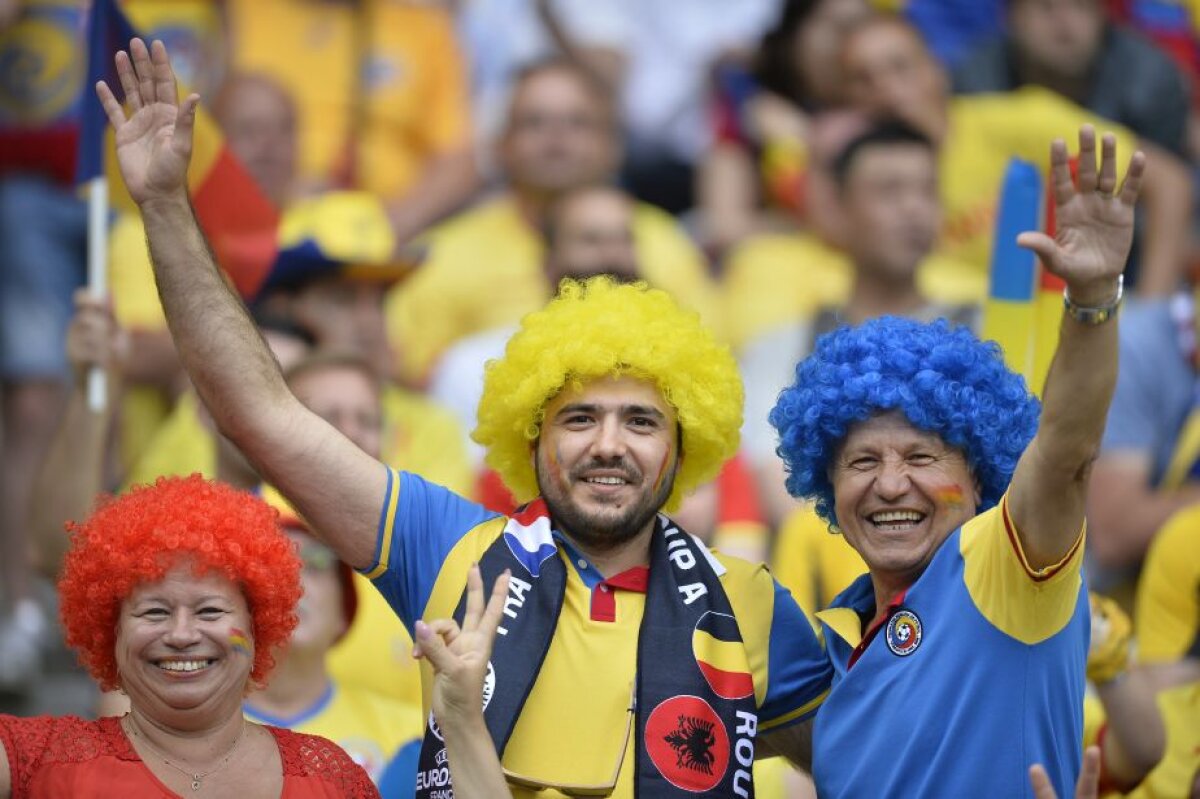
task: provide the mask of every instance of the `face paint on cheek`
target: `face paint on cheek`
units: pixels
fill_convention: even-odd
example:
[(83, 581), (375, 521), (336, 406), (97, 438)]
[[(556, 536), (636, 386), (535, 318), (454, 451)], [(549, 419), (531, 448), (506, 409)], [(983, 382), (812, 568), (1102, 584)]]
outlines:
[(660, 466), (659, 472), (654, 484), (654, 492), (659, 491), (668, 473), (670, 465), (672, 461), (673, 447), (668, 445), (663, 460)]
[(938, 504), (952, 511), (956, 511), (962, 509), (964, 502), (964, 493), (962, 487), (956, 484), (937, 488), (935, 494), (935, 498)]
[(251, 653), (251, 649), (249, 640), (246, 634), (238, 628), (235, 628), (230, 631), (230, 637), (229, 639), (231, 647), (235, 653), (244, 655), (249, 657)]

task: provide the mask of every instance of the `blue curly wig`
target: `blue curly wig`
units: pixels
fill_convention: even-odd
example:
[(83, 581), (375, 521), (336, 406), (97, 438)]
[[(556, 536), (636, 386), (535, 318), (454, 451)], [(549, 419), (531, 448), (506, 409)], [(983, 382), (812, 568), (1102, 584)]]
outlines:
[(937, 434), (948, 444), (962, 451), (981, 489), (981, 511), (996, 504), (1006, 490), (1018, 460), (1036, 431), (1041, 403), (1027, 391), (1024, 380), (1005, 366), (998, 344), (980, 341), (966, 328), (940, 320), (928, 324), (898, 317), (882, 317), (855, 327), (843, 327), (818, 339), (813, 353), (796, 366), (795, 383), (782, 392), (768, 419), (780, 434), (777, 452), (786, 465), (788, 492), (796, 497), (815, 501), (816, 512), (829, 524), (837, 524), (829, 466), (851, 425), (883, 412), (898, 410), (917, 428)]

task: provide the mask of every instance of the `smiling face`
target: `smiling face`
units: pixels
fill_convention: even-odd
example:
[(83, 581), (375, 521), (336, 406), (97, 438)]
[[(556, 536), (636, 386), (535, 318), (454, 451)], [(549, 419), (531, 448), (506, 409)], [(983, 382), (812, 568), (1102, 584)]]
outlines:
[(118, 620), (115, 653), (121, 685), (135, 708), (160, 720), (174, 712), (211, 710), (218, 715), (241, 703), (253, 664), (252, 618), (241, 590), (225, 577), (214, 573), (199, 577), (182, 565), (169, 572), (161, 581), (136, 587), (122, 605)]
[(974, 516), (980, 499), (979, 491), (963, 453), (945, 443), (938, 435), (917, 429), (899, 412), (888, 412), (855, 424), (849, 431), (830, 469), (838, 525), (851, 545), (867, 563), (873, 578), (899, 588), (912, 584), (928, 564), (941, 544), (953, 531)]
[(676, 413), (653, 384), (630, 376), (592, 381), (578, 390), (568, 387), (548, 403), (535, 456), (538, 487), (559, 527), (582, 545), (596, 549), (611, 549), (632, 539), (645, 530), (670, 495), (679, 463)]

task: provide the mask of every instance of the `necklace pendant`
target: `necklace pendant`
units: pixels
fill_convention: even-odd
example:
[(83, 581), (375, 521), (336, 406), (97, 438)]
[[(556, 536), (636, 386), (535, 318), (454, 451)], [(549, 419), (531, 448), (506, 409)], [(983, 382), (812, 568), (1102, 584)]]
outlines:
[(201, 787), (201, 783), (200, 779), (193, 779), (191, 786), (192, 791), (199, 791)]

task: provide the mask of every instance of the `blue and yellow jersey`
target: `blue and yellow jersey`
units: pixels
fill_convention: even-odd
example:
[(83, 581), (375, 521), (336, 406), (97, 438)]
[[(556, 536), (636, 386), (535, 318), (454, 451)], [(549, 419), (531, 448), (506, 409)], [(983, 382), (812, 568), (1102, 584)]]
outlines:
[(419, 707), (399, 702), (368, 690), (331, 681), (325, 693), (309, 708), (290, 718), (276, 717), (257, 711), (247, 703), (243, 707), (243, 714), (251, 721), (324, 737), (336, 743), (349, 754), (354, 761), (364, 768), (377, 786), (404, 785), (408, 790), (381, 791), (386, 799), (412, 796), (425, 718)]
[[(502, 758), (506, 769), (534, 784), (548, 786), (612, 784), (615, 779), (614, 797), (633, 797), (634, 743), (630, 712), (645, 594), (622, 586), (615, 576), (606, 582), (594, 566), (559, 538), (558, 556), (568, 563), (565, 595), (556, 633)], [(467, 571), (502, 533), (508, 518), (489, 511), (415, 475), (388, 470), (388, 489), (381, 520), (376, 564), (367, 574), (409, 628), (419, 618), (451, 617), (464, 591)], [(765, 568), (718, 554), (712, 556), (723, 571), (720, 578), (738, 621), (752, 675), (761, 732), (810, 716), (821, 701), (829, 684), (829, 666), (813, 628), (788, 593), (774, 582)], [(535, 796), (535, 789), (514, 785), (514, 797)], [(566, 795), (552, 788), (537, 796), (547, 799)], [(431, 674), (425, 671), (422, 684), (429, 686)], [(428, 687), (423, 702), (429, 707)]]
[(1081, 575), (1083, 533), (1061, 562), (1043, 570), (1030, 569), (1007, 511), (1007, 496), (999, 506), (978, 515), (946, 539), (921, 577), (893, 600), (884, 622), (863, 634), (864, 620), (875, 616), (875, 594), (869, 574), (859, 578), (819, 615), (834, 670), (833, 685), (815, 725), (814, 776), (821, 796), (898, 796), (957, 797), (981, 795), (1028, 796), (1028, 766), (1044, 763), (1060, 796), (1070, 796), (1081, 764), (1082, 712), (1090, 621), (1088, 599)]

